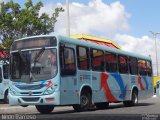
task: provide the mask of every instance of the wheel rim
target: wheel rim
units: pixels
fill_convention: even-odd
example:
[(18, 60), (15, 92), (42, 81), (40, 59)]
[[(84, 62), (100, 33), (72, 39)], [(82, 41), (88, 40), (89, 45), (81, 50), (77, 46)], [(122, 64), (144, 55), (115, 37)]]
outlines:
[(87, 106), (88, 104), (88, 100), (87, 96), (83, 96), (85, 95), (81, 96), (81, 105), (83, 106)]
[(135, 92), (133, 98), (134, 104), (137, 104), (138, 102), (138, 98), (136, 94)]

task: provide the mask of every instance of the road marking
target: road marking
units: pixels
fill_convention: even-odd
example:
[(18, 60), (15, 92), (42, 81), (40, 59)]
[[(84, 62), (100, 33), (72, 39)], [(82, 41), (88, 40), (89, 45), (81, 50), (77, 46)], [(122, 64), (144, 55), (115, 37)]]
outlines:
[[(22, 107), (20, 106), (8, 106), (4, 107), (0, 107), (0, 110), (4, 110), (13, 109), (24, 109), (25, 108), (26, 109), (35, 108), (35, 106)], [(66, 106), (67, 107), (62, 106), (60, 107), (55, 107), (55, 110), (60, 110), (73, 109), (72, 107)]]
[[(18, 106), (8, 106), (6, 107), (0, 107), (0, 111), (1, 110), (14, 109), (20, 108), (20, 109), (24, 108), (24, 107)], [(27, 107), (25, 108), (32, 108), (36, 106), (29, 106)]]

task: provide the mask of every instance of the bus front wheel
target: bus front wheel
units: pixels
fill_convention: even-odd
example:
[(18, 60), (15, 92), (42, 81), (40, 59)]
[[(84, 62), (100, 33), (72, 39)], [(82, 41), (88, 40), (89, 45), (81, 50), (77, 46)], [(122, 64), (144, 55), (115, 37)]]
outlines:
[(138, 92), (139, 91), (135, 90), (132, 92), (132, 96), (130, 101), (126, 101), (122, 102), (124, 103), (124, 106), (128, 107), (137, 105), (138, 103)]
[(36, 105), (36, 109), (41, 113), (44, 114), (48, 114), (52, 112), (54, 108), (54, 106), (52, 105)]
[(91, 95), (89, 92), (85, 92), (85, 91), (81, 93), (80, 100), (80, 104), (73, 105), (74, 110), (78, 112), (89, 110), (92, 104)]
[(4, 103), (8, 104), (9, 102), (8, 93), (8, 89), (5, 93), (4, 98)]

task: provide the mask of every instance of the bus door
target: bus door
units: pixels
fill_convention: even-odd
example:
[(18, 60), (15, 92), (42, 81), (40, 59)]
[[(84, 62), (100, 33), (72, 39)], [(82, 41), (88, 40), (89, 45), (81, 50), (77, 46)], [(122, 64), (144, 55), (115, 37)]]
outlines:
[(77, 83), (79, 95), (80, 95), (80, 93), (82, 89), (84, 86), (89, 86), (89, 87), (93, 86), (91, 84), (92, 77), (90, 67), (90, 60), (89, 56), (90, 52), (89, 53), (89, 48), (84, 46), (77, 46), (76, 50), (77, 54), (77, 68), (78, 66), (77, 75), (77, 79), (78, 79)]
[(77, 77), (76, 60), (75, 47), (74, 45), (65, 43), (66, 44), (61, 43), (60, 46), (60, 55), (59, 53), (60, 57), (60, 99), (61, 104), (74, 104), (78, 102), (77, 89)]

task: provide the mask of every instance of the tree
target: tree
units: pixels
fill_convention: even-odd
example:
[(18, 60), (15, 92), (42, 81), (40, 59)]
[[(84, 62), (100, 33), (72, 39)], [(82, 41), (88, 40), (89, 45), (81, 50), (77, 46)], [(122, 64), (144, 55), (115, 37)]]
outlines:
[(54, 27), (60, 12), (62, 12), (65, 10), (61, 7), (57, 7), (53, 13), (51, 17), (49, 17), (49, 15), (45, 13), (43, 13), (40, 15), (39, 16), (39, 11), (43, 6), (42, 2), (39, 2), (34, 5), (33, 4), (32, 0), (28, 0), (25, 4), (25, 7), (23, 8), (22, 9), (18, 3), (14, 3), (13, 0), (9, 1), (11, 2), (3, 3), (5, 2), (1, 3), (0, 22), (0, 40), (2, 41), (2, 45), (1, 43), (0, 48), (9, 48), (13, 41), (13, 40), (27, 36), (37, 35), (44, 34), (48, 34), (52, 32), (54, 32)]

